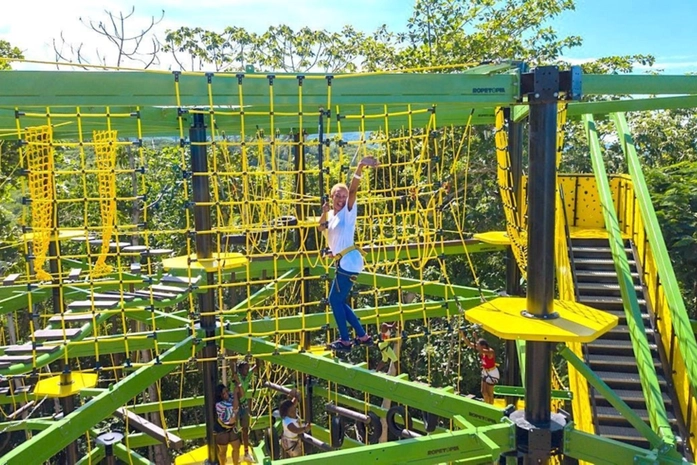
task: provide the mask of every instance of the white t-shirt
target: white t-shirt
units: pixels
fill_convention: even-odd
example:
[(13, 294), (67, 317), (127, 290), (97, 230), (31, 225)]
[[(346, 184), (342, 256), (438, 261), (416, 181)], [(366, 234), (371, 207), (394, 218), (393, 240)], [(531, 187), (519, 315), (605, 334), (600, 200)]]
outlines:
[[(327, 219), (328, 225), (327, 230), (328, 244), (330, 249), (333, 254), (337, 254), (354, 244), (354, 240), (358, 207), (355, 201), (352, 210), (348, 210), (348, 200), (346, 204), (336, 215), (333, 210), (329, 211)], [(339, 265), (343, 270), (352, 273), (359, 273), (363, 270), (364, 264), (362, 254), (357, 250), (353, 250), (341, 258)]]
[(283, 427), (283, 436), (289, 439), (297, 439), (298, 435), (289, 430), (288, 425), (293, 424), (298, 428), (300, 427), (297, 418), (292, 418), (287, 416), (282, 419)]

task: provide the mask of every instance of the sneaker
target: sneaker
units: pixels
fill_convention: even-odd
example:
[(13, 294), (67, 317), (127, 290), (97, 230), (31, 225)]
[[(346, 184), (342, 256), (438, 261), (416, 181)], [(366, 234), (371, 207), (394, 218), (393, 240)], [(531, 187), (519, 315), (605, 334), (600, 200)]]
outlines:
[(373, 346), (374, 342), (371, 336), (367, 334), (362, 338), (355, 338), (355, 344), (357, 345), (368, 346)]
[(345, 342), (341, 340), (337, 340), (328, 345), (328, 348), (335, 351), (342, 351), (346, 352), (351, 351), (353, 345), (349, 342)]

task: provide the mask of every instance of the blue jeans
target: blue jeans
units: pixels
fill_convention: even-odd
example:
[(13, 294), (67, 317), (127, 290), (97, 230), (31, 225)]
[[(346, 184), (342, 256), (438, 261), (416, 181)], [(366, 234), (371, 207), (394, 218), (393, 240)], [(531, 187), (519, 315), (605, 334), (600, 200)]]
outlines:
[(353, 285), (353, 280), (357, 274), (347, 272), (338, 267), (336, 273), (329, 295), (329, 301), (340, 335), (341, 340), (346, 341), (350, 341), (347, 325), (347, 321), (354, 329), (358, 338), (362, 337), (366, 334), (359, 320), (353, 311), (346, 302)]

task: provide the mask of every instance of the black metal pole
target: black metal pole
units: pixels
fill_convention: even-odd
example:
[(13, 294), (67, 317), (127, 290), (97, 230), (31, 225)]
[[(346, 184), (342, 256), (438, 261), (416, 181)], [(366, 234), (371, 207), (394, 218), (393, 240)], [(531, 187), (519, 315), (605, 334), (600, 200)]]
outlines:
[[(206, 128), (203, 114), (195, 113), (193, 117), (193, 124), (189, 130), (193, 197), (194, 205), (194, 225), (196, 233), (195, 242), (197, 259), (211, 258), (213, 254), (212, 228), (210, 206), (210, 193), (206, 139)], [(202, 351), (203, 363), (204, 407), (206, 422), (206, 442), (208, 446), (208, 464), (218, 464), (214, 430), (214, 425), (216, 421), (215, 400), (215, 391), (218, 380), (217, 365), (217, 349), (214, 338), (216, 331), (215, 307), (214, 274), (209, 272), (207, 278), (208, 290), (204, 293), (198, 294), (199, 311), (201, 315), (200, 324), (205, 333), (207, 341)]]
[[(55, 231), (49, 243), (48, 254), (49, 270), (53, 278), (52, 281), (53, 286), (52, 291), (52, 308), (54, 314), (60, 314), (63, 302), (63, 295), (61, 281), (59, 274), (59, 268), (58, 259), (60, 248), (58, 240), (58, 232)], [(74, 464), (78, 461), (76, 443), (72, 442), (66, 446), (63, 452), (64, 456), (64, 463), (70, 465)], [(60, 397), (60, 404), (65, 418), (74, 410), (74, 399), (72, 396)], [(70, 367), (62, 358), (57, 362), (61, 375), (61, 382), (69, 382), (70, 378)]]
[[(544, 79), (553, 81), (556, 73), (556, 86), (544, 86), (555, 89), (554, 95), (547, 95), (537, 91), (530, 104), (529, 127), (530, 132), (529, 149), (528, 214), (528, 268), (527, 311), (532, 318), (553, 318), (554, 278), (555, 268), (554, 257), (555, 206), (557, 96), (559, 87), (558, 80), (558, 69), (554, 67), (537, 68), (535, 75), (542, 73)], [(543, 342), (528, 342), (526, 346), (526, 400), (525, 407), (526, 419), (536, 427), (548, 428), (550, 421), (551, 379), (551, 344)]]
[[(519, 214), (522, 210), (522, 187), (521, 183), (523, 158), (523, 123), (514, 122), (510, 116), (510, 110), (508, 110), (508, 146), (510, 161), (510, 165), (514, 195)], [(516, 341), (512, 340), (506, 340), (506, 352), (505, 383), (512, 386), (519, 386), (521, 381)], [(522, 295), (521, 282), (521, 273), (511, 248), (507, 251), (506, 274), (506, 293), (510, 296), (518, 296)], [(506, 403), (515, 405), (517, 398), (512, 396), (506, 398)]]

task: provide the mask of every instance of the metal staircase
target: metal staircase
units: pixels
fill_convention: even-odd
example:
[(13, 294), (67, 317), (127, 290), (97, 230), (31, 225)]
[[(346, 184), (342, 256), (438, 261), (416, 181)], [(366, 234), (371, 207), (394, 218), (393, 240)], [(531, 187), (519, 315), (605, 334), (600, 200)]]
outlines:
[[(648, 424), (649, 415), (641, 386), (637, 364), (631, 342), (618, 281), (608, 239), (573, 239), (571, 249), (579, 302), (616, 315), (619, 319), (618, 325), (600, 338), (584, 346), (584, 353), (588, 366), (607, 384)], [(672, 390), (665, 376), (653, 326), (645, 300), (639, 271), (631, 246), (627, 241), (625, 247), (646, 331), (663, 398), (671, 425), (677, 437), (681, 436), (674, 412)], [(603, 396), (591, 388), (590, 393), (594, 413), (596, 434), (646, 448), (649, 443), (620, 414)]]

